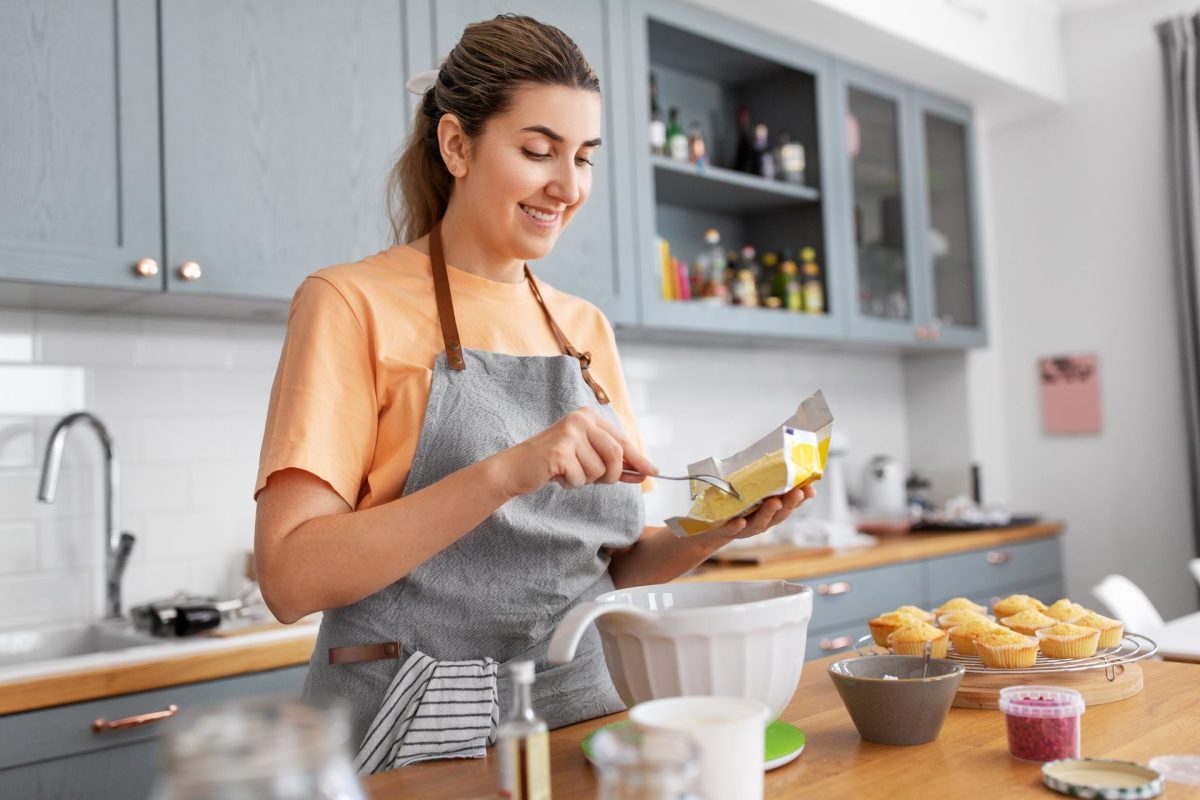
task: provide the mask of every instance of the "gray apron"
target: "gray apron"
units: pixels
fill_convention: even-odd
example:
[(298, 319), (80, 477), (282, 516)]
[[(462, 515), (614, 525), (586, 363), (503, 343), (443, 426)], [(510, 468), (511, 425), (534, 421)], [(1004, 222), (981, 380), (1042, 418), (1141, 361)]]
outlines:
[[(545, 650), (556, 625), (571, 607), (612, 589), (607, 548), (628, 547), (638, 540), (645, 522), (639, 486), (630, 484), (591, 485), (571, 490), (551, 482), (533, 494), (512, 499), (467, 534), (398, 581), (357, 602), (324, 613), (304, 690), (306, 699), (338, 701), (350, 711), (352, 744), (358, 747), (400, 665), (415, 651), (439, 660), (492, 659), (496, 661), (534, 660), (538, 672), (532, 696), (536, 711), (553, 728), (622, 710), (624, 706), (610, 682), (597, 631), (590, 626), (572, 663), (549, 667)], [(591, 407), (617, 424), (606, 395), (586, 371), (591, 354), (576, 352), (555, 324), (527, 267), (527, 280), (566, 356), (524, 357), (464, 349), (459, 345), (438, 229), (429, 237), (439, 311), (447, 349), (436, 358), (424, 421), (404, 494), (409, 495), (455, 472), (534, 436), (577, 407)], [(498, 705), (507, 708), (507, 681), (502, 681)]]

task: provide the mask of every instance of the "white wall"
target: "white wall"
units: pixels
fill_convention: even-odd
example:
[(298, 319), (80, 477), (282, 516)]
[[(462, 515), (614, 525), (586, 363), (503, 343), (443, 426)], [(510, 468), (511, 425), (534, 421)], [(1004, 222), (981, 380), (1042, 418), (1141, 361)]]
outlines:
[[(1142, 585), (1167, 618), (1197, 608), (1196, 586), (1187, 576), (1185, 562), (1193, 553), (1172, 260), (1165, 140), (1164, 85), (1154, 23), (1170, 15), (1198, 10), (1196, 0), (1138, 0), (1071, 14), (1062, 20), (1070, 103), (1017, 124), (986, 130), (982, 144), (984, 213), (995, 347), (969, 358), (970, 398), (976, 456), (986, 463), (1009, 465), (1005, 498), (1021, 509), (1035, 509), (1070, 522), (1065, 544), (1067, 589), (1082, 599), (1105, 573), (1120, 571)], [(1091, 351), (1100, 355), (1104, 433), (1098, 436), (1052, 437), (1042, 434), (1036, 364), (1039, 356)]]
[[(103, 514), (101, 452), (90, 431), (81, 425), (70, 434), (56, 503), (44, 506), (35, 500), (45, 441), (58, 415), (81, 405), (96, 413), (114, 432), (122, 470), (122, 526), (139, 536), (125, 580), (126, 604), (162, 598), (180, 589), (224, 595), (238, 588), (244, 553), (252, 546), (254, 507), (251, 497), (267, 400), (283, 332), (282, 325), (0, 311), (0, 626), (84, 618), (99, 612)], [(740, 348), (702, 348), (622, 343), (622, 351), (634, 401), (652, 457), (664, 469), (683, 470), (689, 461), (735, 450), (789, 416), (805, 394), (823, 386), (841, 425), (858, 445), (856, 464), (878, 451), (908, 457), (902, 366), (898, 357), (823, 353), (795, 354)], [(683, 485), (665, 482), (648, 499), (648, 517), (658, 520), (686, 509)], [(30, 415), (30, 402), (55, 413)]]

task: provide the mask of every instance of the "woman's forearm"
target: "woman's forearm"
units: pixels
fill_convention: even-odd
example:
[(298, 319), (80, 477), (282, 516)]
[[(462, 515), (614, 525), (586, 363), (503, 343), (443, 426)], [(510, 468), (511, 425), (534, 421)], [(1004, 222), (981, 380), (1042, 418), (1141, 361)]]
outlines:
[(707, 557), (729, 541), (729, 539), (708, 536), (683, 538), (675, 536), (667, 527), (647, 529), (638, 542), (626, 550), (614, 553), (609, 569), (615, 587), (620, 588), (669, 582), (702, 563)]
[(273, 612), (282, 622), (292, 622), (312, 612), (344, 606), (374, 593), (405, 576), (476, 527), (513, 496), (502, 459), (495, 456), (462, 469), (414, 493), (369, 509), (315, 516), (268, 545), (260, 537), (256, 548), (264, 594)]

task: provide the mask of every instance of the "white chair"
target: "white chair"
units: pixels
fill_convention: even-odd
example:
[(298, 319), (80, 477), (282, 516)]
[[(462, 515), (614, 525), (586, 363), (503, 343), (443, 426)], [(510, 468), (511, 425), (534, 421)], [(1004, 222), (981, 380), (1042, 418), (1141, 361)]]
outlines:
[(1163, 628), (1164, 620), (1151, 601), (1135, 583), (1123, 575), (1113, 574), (1105, 577), (1091, 592), (1106, 606), (1110, 613), (1126, 625), (1126, 629), (1134, 632), (1143, 633), (1157, 630)]
[(1189, 568), (1192, 574), (1198, 583), (1200, 583), (1200, 558), (1195, 558), (1189, 561)]

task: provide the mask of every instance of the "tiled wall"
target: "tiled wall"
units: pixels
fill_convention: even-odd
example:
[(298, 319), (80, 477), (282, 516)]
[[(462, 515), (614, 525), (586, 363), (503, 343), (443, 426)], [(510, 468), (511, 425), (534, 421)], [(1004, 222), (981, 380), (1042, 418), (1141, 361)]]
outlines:
[[(89, 617), (99, 608), (103, 507), (101, 451), (91, 431), (80, 425), (70, 434), (56, 503), (47, 506), (35, 500), (43, 450), (56, 418), (82, 404), (111, 427), (120, 457), (122, 527), (138, 536), (124, 585), (127, 604), (166, 596), (177, 590), (223, 594), (237, 590), (245, 552), (252, 546), (254, 506), (251, 496), (266, 404), (284, 329), (280, 325), (0, 311), (0, 626)], [(880, 451), (906, 458), (907, 442), (903, 364), (898, 357), (821, 353), (789, 354), (776, 349), (696, 348), (623, 342), (624, 363), (649, 454), (663, 470), (684, 470), (688, 461), (736, 450), (788, 416), (807, 392), (824, 387), (841, 427), (851, 436), (851, 475), (866, 458)], [(686, 499), (684, 486), (664, 483), (646, 499), (651, 521), (679, 512)]]

